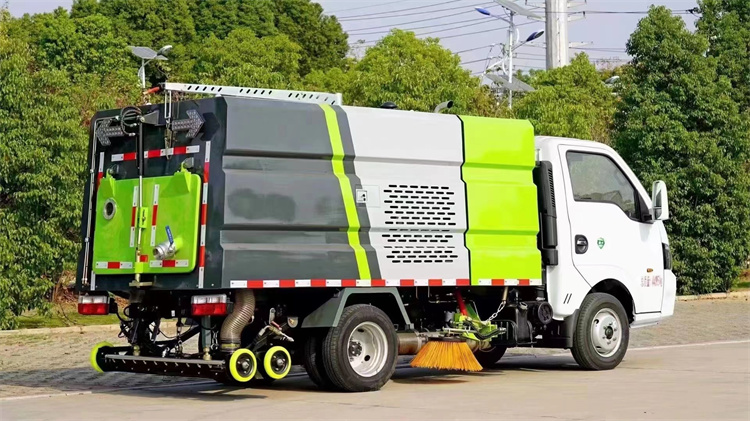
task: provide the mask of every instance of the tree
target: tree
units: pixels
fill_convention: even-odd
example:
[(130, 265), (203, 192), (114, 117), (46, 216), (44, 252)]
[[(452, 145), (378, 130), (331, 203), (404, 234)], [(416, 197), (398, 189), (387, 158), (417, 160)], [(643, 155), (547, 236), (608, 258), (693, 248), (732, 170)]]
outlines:
[(182, 73), (180, 78), (203, 83), (274, 88), (290, 88), (299, 83), (299, 69), (301, 57), (301, 47), (284, 35), (268, 36), (259, 39), (250, 29), (239, 29), (232, 31), (224, 40), (212, 36), (199, 43), (192, 44), (185, 54), (189, 58), (184, 61)]
[(706, 55), (710, 44), (703, 35), (689, 33), (681, 18), (672, 16), (665, 7), (652, 7), (647, 17), (642, 20), (628, 42), (627, 51), (634, 59), (623, 75), (622, 98), (615, 121), (615, 147), (647, 186), (657, 179), (664, 179), (670, 189), (671, 219), (666, 225), (675, 255), (674, 267), (682, 293), (703, 293), (728, 289), (739, 274), (742, 265), (750, 252), (750, 239), (747, 234), (750, 226), (750, 175), (746, 169), (750, 155), (750, 124), (739, 112), (738, 104), (731, 98), (731, 82), (718, 72), (718, 59)]
[(576, 56), (569, 65), (547, 71), (533, 72), (527, 82), (537, 90), (525, 95), (515, 103), (514, 115), (519, 118), (531, 120), (537, 134), (594, 140), (609, 144), (613, 116), (615, 111), (615, 98), (611, 89), (602, 82), (601, 76), (586, 54), (582, 53)]
[(56, 70), (37, 70), (29, 45), (8, 37), (5, 26), (8, 18), (6, 13), (0, 20), (0, 132), (4, 133), (0, 146), (0, 226), (0, 328), (14, 327), (17, 316), (27, 309), (46, 306), (45, 295), (54, 282), (60, 278), (65, 270), (73, 267), (79, 242), (77, 229), (81, 197), (80, 181), (84, 177), (85, 157), (85, 133), (79, 126), (78, 111), (67, 95), (68, 79), (64, 71)]
[(743, 0), (705, 0), (699, 3), (702, 15), (697, 24), (699, 32), (707, 37), (710, 43), (708, 54), (718, 60), (718, 73), (727, 76), (732, 84), (732, 96), (740, 104), (741, 110), (750, 113), (750, 2)]
[(487, 88), (480, 85), (480, 81), (459, 65), (460, 58), (440, 46), (437, 39), (418, 39), (413, 32), (395, 30), (376, 44), (367, 50), (362, 60), (352, 63), (345, 75), (341, 69), (333, 69), (326, 74), (320, 73), (311, 74), (306, 80), (308, 87), (325, 87), (329, 90), (343, 92), (345, 102), (352, 105), (378, 107), (386, 101), (393, 101), (402, 109), (431, 112), (437, 104), (450, 99), (455, 105), (451, 112), (479, 115), (493, 115), (497, 112), (495, 102)]

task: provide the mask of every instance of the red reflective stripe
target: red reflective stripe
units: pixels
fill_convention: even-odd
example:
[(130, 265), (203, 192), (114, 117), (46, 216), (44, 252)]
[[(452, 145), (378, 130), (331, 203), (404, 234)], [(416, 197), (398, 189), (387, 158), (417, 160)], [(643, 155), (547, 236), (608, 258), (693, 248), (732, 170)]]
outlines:
[(204, 175), (203, 180), (204, 178), (204, 183), (208, 183), (209, 181), (209, 162), (205, 162), (204, 167)]
[(104, 177), (104, 173), (103, 172), (99, 172), (97, 176), (97, 188), (98, 188), (100, 184), (103, 177)]
[(152, 225), (154, 226), (157, 225), (157, 219), (158, 205), (153, 205), (152, 221)]
[(505, 282), (504, 279), (492, 279), (491, 282), (493, 286), (504, 286)]
[(440, 279), (429, 279), (428, 282), (428, 286), (441, 286), (443, 285), (443, 281)]
[(140, 255), (139, 257), (139, 261), (142, 262), (148, 262), (148, 255)]
[(163, 150), (150, 150), (148, 151), (147, 152), (147, 158), (154, 158), (161, 157), (162, 151)]
[(205, 246), (200, 246), (199, 255), (199, 267), (204, 267), (205, 265)]
[(400, 282), (400, 286), (405, 287), (413, 287), (414, 285), (414, 280), (412, 279), (402, 279)]
[(312, 279), (311, 282), (311, 286), (314, 287), (326, 287), (326, 280), (324, 279)]
[(129, 152), (131, 153), (127, 153), (123, 154), (123, 161), (135, 160), (136, 158), (136, 153), (134, 152)]
[(162, 267), (167, 268), (171, 268), (175, 267), (176, 263), (176, 261), (174, 260), (163, 260), (162, 263)]
[(291, 288), (295, 287), (295, 280), (285, 279), (283, 280), (279, 280), (279, 287), (282, 288)]
[(457, 279), (456, 281), (456, 285), (459, 286), (470, 286), (470, 280), (468, 279)]
[(120, 269), (120, 262), (107, 262), (107, 269)]
[(374, 287), (385, 287), (386, 283), (385, 280), (381, 279), (375, 279), (371, 280), (371, 286)]
[(356, 287), (356, 280), (352, 279), (342, 279), (341, 285), (343, 286), (341, 287)]
[(261, 280), (248, 280), (247, 283), (247, 288), (263, 288), (263, 281)]
[(132, 207), (131, 223), (131, 227), (135, 227), (137, 209), (136, 207)]
[(202, 204), (201, 207), (201, 220), (200, 225), (206, 225), (207, 215), (207, 204)]
[(530, 284), (530, 280), (528, 279), (521, 279), (517, 280), (519, 281), (518, 285), (521, 286), (529, 286)]
[(187, 147), (185, 146), (181, 146), (177, 147), (174, 147), (173, 152), (174, 155), (186, 154), (187, 150)]

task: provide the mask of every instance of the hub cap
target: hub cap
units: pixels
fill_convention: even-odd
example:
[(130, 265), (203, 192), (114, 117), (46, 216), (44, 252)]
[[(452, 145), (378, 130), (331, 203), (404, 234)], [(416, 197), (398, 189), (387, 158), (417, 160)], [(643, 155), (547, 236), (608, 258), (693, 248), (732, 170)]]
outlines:
[(593, 319), (590, 332), (593, 346), (597, 353), (602, 357), (609, 357), (615, 354), (619, 349), (622, 337), (622, 331), (619, 317), (613, 310), (606, 308), (599, 311)]
[(354, 329), (349, 338), (348, 355), (349, 362), (354, 371), (359, 375), (363, 377), (372, 377), (381, 371), (385, 364), (388, 354), (387, 338), (382, 328), (373, 322), (363, 322)]

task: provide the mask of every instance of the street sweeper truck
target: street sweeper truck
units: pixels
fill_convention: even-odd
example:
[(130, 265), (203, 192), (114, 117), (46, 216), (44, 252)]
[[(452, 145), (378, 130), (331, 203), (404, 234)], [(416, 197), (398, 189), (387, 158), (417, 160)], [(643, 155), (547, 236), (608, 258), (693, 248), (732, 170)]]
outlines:
[[(166, 83), (150, 91), (161, 103), (99, 112), (92, 120), (88, 159), (90, 175), (84, 190), (81, 249), (77, 277), (80, 314), (119, 314), (123, 343), (99, 343), (90, 352), (94, 369), (211, 378), (228, 384), (247, 385), (283, 379), (294, 364), (302, 364), (314, 383), (326, 389), (356, 392), (378, 390), (391, 378), (399, 355), (415, 355), (413, 367), (478, 371), (497, 362), (508, 347), (569, 348), (582, 369), (605, 370), (618, 366), (627, 351), (630, 328), (655, 324), (673, 313), (676, 284), (664, 222), (669, 216), (666, 186), (658, 181), (649, 195), (621, 157), (605, 144), (561, 138), (535, 137), (528, 121), (357, 107), (343, 106), (338, 94)], [(163, 333), (162, 321), (176, 321), (176, 332)]]

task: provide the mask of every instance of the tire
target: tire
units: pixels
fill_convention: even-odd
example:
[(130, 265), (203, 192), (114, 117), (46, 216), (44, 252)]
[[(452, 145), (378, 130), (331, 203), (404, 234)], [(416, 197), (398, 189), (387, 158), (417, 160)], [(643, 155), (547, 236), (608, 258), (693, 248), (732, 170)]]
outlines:
[(592, 293), (585, 297), (580, 309), (573, 340), (572, 354), (577, 363), (584, 369), (593, 370), (609, 370), (618, 366), (625, 356), (629, 341), (629, 323), (627, 315), (623, 306), (614, 296), (603, 293)]
[(326, 372), (322, 357), (322, 347), (324, 339), (329, 329), (325, 329), (319, 331), (315, 330), (307, 337), (303, 345), (302, 354), (302, 364), (311, 380), (320, 388), (326, 390), (330, 390), (334, 388), (334, 384)]
[[(396, 332), (390, 319), (382, 310), (371, 305), (357, 304), (345, 308), (336, 327), (330, 329), (324, 340), (322, 357), (326, 372), (338, 390), (349, 392), (362, 392), (378, 390), (389, 381), (395, 370), (398, 354), (398, 341)], [(350, 353), (357, 353), (352, 357), (354, 362), (350, 362)]]
[(479, 350), (474, 353), (474, 355), (479, 363), (483, 368), (489, 368), (493, 366), (502, 358), (506, 351), (507, 347), (494, 346), (490, 348), (485, 350)]

